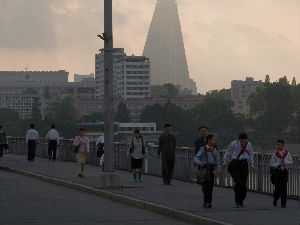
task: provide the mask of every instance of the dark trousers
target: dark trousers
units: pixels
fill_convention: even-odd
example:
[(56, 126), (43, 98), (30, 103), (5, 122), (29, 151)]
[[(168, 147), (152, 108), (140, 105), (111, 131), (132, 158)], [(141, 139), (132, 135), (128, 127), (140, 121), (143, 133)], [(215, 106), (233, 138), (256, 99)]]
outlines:
[(0, 157), (3, 157), (4, 146), (6, 146), (4, 144), (0, 144)]
[(48, 155), (50, 160), (53, 159), (53, 161), (56, 160), (57, 145), (57, 141), (55, 140), (50, 140), (48, 143)]
[(281, 204), (282, 206), (286, 206), (287, 196), (287, 189), (288, 175), (288, 171), (286, 170), (279, 170), (279, 168), (276, 174), (275, 181), (275, 187), (273, 195), (274, 200), (277, 201), (281, 198)]
[(36, 144), (36, 140), (28, 140), (28, 161), (33, 161), (35, 157)]
[(165, 184), (169, 184), (171, 183), (174, 167), (175, 162), (175, 158), (163, 158), (162, 161), (162, 169), (163, 183)]
[(211, 168), (208, 173), (210, 173), (207, 180), (206, 178), (202, 184), (202, 190), (204, 197), (204, 201), (205, 205), (207, 203), (211, 204), (212, 202), (212, 196), (214, 183), (214, 179), (213, 168)]
[(232, 163), (234, 164), (232, 174), (231, 174), (235, 183), (234, 191), (235, 193), (235, 202), (238, 204), (243, 204), (244, 199), (245, 200), (247, 192), (247, 188), (248, 170), (248, 164), (247, 160), (233, 160)]

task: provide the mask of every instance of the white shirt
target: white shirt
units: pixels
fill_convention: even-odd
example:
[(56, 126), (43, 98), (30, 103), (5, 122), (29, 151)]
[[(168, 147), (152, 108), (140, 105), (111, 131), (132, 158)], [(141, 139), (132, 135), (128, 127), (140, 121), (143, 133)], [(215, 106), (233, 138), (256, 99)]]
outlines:
[(46, 136), (46, 140), (56, 140), (58, 145), (59, 143), (59, 134), (57, 130), (53, 129), (52, 129), (50, 130), (49, 130)]
[[(238, 156), (242, 149), (242, 146), (238, 140), (234, 140), (229, 146), (224, 156), (224, 164), (228, 164), (231, 160), (232, 159), (237, 159)], [(241, 155), (238, 160), (242, 160), (245, 159), (249, 162), (251, 167), (254, 168), (254, 155), (252, 146), (250, 142), (248, 141), (246, 148), (246, 150), (249, 152), (247, 153), (246, 151), (241, 154)]]
[(99, 136), (99, 137), (96, 142), (96, 145), (100, 144), (98, 143), (103, 143), (104, 145), (104, 136)]
[(26, 143), (28, 143), (28, 140), (37, 140), (39, 139), (39, 135), (37, 131), (34, 129), (29, 129), (26, 133)]
[[(141, 137), (138, 141), (134, 136), (133, 138), (133, 151), (134, 152), (130, 153), (130, 147), (128, 150), (128, 154), (131, 154), (131, 157), (135, 159), (140, 159), (144, 158), (144, 154), (148, 151), (147, 150), (146, 144), (144, 138), (142, 142), (142, 138)], [(145, 151), (143, 155), (143, 147)]]
[[(280, 164), (282, 159), (276, 156), (276, 153), (273, 153), (271, 158), (270, 163), (271, 167), (283, 169), (288, 167), (292, 165), (292, 158), (289, 152), (288, 152), (285, 158), (284, 157), (285, 165), (284, 167), (280, 167), (279, 164)], [(279, 152), (282, 157), (285, 152), (285, 150), (281, 151), (279, 151)]]

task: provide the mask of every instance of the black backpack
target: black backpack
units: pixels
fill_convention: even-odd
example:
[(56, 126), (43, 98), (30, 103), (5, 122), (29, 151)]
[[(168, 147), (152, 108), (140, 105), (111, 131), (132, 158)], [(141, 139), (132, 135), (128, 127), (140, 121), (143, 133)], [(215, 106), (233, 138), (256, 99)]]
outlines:
[[(144, 141), (142, 137), (141, 136), (142, 148), (142, 154), (145, 154), (145, 150)], [(130, 153), (133, 153), (134, 151), (134, 143), (132, 138), (130, 149)]]

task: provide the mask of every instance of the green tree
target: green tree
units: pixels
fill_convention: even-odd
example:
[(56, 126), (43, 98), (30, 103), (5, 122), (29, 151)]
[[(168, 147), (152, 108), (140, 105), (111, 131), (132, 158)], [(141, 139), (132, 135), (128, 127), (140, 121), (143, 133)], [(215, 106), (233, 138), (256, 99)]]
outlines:
[(57, 101), (49, 105), (49, 114), (47, 117), (46, 121), (50, 124), (55, 124), (61, 135), (66, 138), (70, 138), (74, 137), (75, 134), (77, 134), (76, 125), (77, 117), (77, 113), (74, 107), (72, 98), (68, 97), (65, 98)]
[(126, 123), (131, 121), (131, 114), (129, 110), (127, 109), (127, 105), (121, 102), (122, 103), (119, 103), (116, 114), (115, 115), (115, 121), (118, 122), (122, 123)]
[(86, 115), (82, 116), (79, 120), (80, 122), (91, 123), (102, 122), (104, 119), (104, 114), (100, 112), (95, 112), (97, 113), (93, 113)]

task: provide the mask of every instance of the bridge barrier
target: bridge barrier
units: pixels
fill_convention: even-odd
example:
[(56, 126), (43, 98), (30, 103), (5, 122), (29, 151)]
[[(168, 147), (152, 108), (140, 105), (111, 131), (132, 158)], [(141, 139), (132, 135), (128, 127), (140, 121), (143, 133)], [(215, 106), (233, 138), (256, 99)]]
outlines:
[[(248, 189), (255, 192), (267, 194), (272, 194), (274, 188), (271, 182), (269, 173), (270, 167), (269, 161), (270, 163), (271, 154), (261, 153), (255, 152), (254, 156), (256, 169), (258, 169), (257, 173), (249, 170), (248, 185)], [(194, 153), (194, 149), (186, 147), (177, 147), (176, 152), (175, 167), (174, 169), (173, 178), (190, 182), (196, 182), (195, 169), (193, 166)], [(291, 198), (300, 199), (300, 156), (292, 156), (293, 160), (293, 166), (289, 170), (288, 196)], [(143, 172), (150, 175), (161, 176), (161, 161), (157, 156), (158, 147), (154, 145), (148, 145), (148, 154), (144, 164)], [(114, 165), (115, 169), (124, 170), (130, 170), (130, 161), (127, 156), (128, 144), (120, 143), (116, 142), (114, 146)], [(73, 140), (67, 139), (62, 139), (58, 147), (57, 160), (76, 162), (75, 154), (73, 151)], [(8, 137), (9, 147), (8, 153), (11, 154), (23, 155), (27, 154), (27, 146), (23, 137)], [(216, 178), (215, 182), (216, 186), (225, 187), (233, 187), (234, 184), (232, 179), (227, 170), (222, 170), (221, 174)], [(93, 141), (90, 145), (90, 153), (87, 159), (87, 163), (95, 165), (99, 165), (99, 159), (97, 159), (96, 151), (97, 147)], [(48, 157), (48, 145), (42, 138), (37, 145), (36, 156), (41, 157)], [(224, 155), (224, 151), (220, 151), (220, 158), (222, 163)]]

